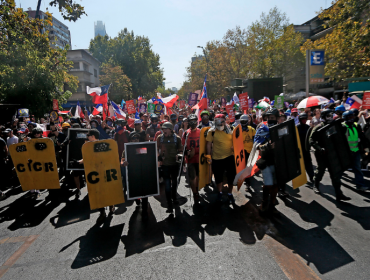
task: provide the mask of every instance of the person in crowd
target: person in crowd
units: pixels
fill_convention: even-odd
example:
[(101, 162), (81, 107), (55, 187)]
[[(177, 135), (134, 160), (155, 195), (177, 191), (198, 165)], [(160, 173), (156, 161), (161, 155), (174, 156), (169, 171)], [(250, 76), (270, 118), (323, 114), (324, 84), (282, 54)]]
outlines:
[(149, 125), (148, 116), (149, 115), (145, 113), (144, 115), (143, 113), (142, 120), (142, 124), (141, 122), (142, 126), (142, 130), (145, 131), (146, 131), (146, 130)]
[(240, 123), (240, 118), (243, 114), (241, 112), (237, 111), (236, 113), (235, 111), (235, 120), (233, 124), (233, 127), (237, 127)]
[(5, 134), (6, 133), (8, 137), (7, 138), (7, 145), (8, 147), (13, 144), (17, 144), (19, 142), (19, 138), (18, 137), (14, 135), (14, 133), (17, 134), (17, 130), (15, 128), (14, 130), (10, 128), (9, 128), (5, 130)]
[(208, 111), (204, 110), (205, 111), (202, 111), (200, 115), (201, 119), (201, 122), (199, 123), (198, 128), (201, 129), (204, 127), (211, 127), (215, 124), (209, 120), (209, 115), (210, 115)]
[[(323, 119), (322, 123), (314, 127), (310, 136), (309, 137), (309, 143), (315, 150), (315, 155), (317, 163), (317, 167), (314, 174), (314, 185), (313, 189), (315, 193), (320, 194), (320, 190), (319, 185), (322, 179), (326, 169), (328, 166), (328, 159), (325, 148), (320, 146), (320, 138), (318, 130), (333, 121), (333, 111), (329, 109), (321, 111), (321, 119)], [(350, 200), (350, 198), (344, 195), (341, 189), (341, 181), (339, 175), (330, 173), (330, 169), (329, 172), (331, 178), (332, 184), (335, 190), (336, 196), (336, 201), (343, 201)]]
[(320, 109), (316, 108), (313, 113), (314, 116), (312, 118), (310, 124), (311, 127), (314, 127), (322, 122), (321, 117), (320, 118), (321, 114), (321, 113)]
[(235, 203), (235, 200), (232, 194), (233, 184), (234, 179), (236, 175), (236, 169), (234, 161), (232, 135), (233, 131), (231, 127), (226, 124), (226, 120), (224, 114), (217, 114), (215, 117), (215, 126), (209, 129), (207, 135), (206, 139), (207, 143), (206, 151), (207, 153), (206, 157), (208, 162), (212, 167), (212, 171), (215, 177), (216, 184), (218, 193), (217, 201), (222, 201), (223, 192), (222, 194), (223, 180), (224, 172), (226, 172), (227, 179), (228, 185), (228, 196), (230, 203)]
[(132, 132), (138, 133), (140, 137), (139, 142), (145, 142), (146, 140), (146, 133), (142, 128), (142, 121), (139, 119), (135, 119), (134, 124), (134, 131)]
[(280, 124), (286, 121), (287, 120), (287, 116), (283, 113), (281, 114), (280, 112), (280, 115), (278, 119), (278, 124)]
[(177, 124), (177, 118), (178, 118), (176, 114), (175, 115), (174, 113), (170, 115), (170, 121), (172, 124), (175, 129), (175, 125)]
[(154, 141), (154, 139), (156, 132), (160, 130), (161, 128), (158, 123), (158, 116), (156, 114), (152, 114), (150, 117), (151, 121), (151, 125), (146, 129), (146, 141)]
[(168, 213), (173, 213), (173, 204), (178, 204), (177, 195), (177, 179), (179, 168), (177, 161), (177, 154), (182, 152), (181, 138), (173, 132), (173, 124), (169, 122), (165, 122), (162, 126), (163, 133), (157, 139), (157, 145), (159, 157), (160, 164), (162, 168), (163, 172), (163, 177), (165, 185), (165, 190), (168, 209)]
[[(174, 126), (174, 129), (175, 133), (179, 135), (179, 131), (181, 127), (184, 117), (183, 115), (179, 115), (178, 120), (178, 124), (177, 122)], [(181, 136), (180, 137), (181, 139)]]
[(121, 156), (124, 150), (124, 144), (129, 142), (129, 135), (130, 133), (127, 129), (126, 131), (127, 121), (123, 119), (118, 119), (120, 120), (116, 120), (115, 125), (115, 132), (114, 139), (117, 143), (118, 147), (118, 153), (119, 157)]
[(369, 142), (365, 136), (361, 129), (355, 122), (355, 113), (351, 110), (343, 113), (342, 117), (343, 117), (344, 121), (342, 124), (351, 152), (351, 167), (353, 171), (355, 176), (355, 180), (356, 188), (361, 191), (369, 190), (370, 187), (365, 185), (364, 177), (363, 173), (361, 169), (361, 155), (364, 151), (368, 153), (369, 151)]
[(299, 123), (298, 114), (298, 109), (296, 108), (292, 108), (291, 111), (291, 117), (290, 115), (289, 119), (293, 119), (294, 120), (296, 125), (300, 124)]
[(340, 105), (335, 108), (335, 112), (336, 116), (334, 116), (333, 120), (340, 119), (342, 120), (342, 115), (346, 110), (344, 106), (345, 105)]
[[(242, 115), (240, 118), (240, 122), (242, 129), (243, 142), (244, 146), (245, 156), (245, 162), (247, 162), (250, 154), (252, 150), (253, 146), (254, 137), (256, 133), (256, 130), (249, 124), (251, 124), (250, 119), (248, 115)], [(250, 183), (250, 182), (249, 178), (245, 180), (247, 186), (249, 189)]]
[[(186, 153), (187, 165), (188, 165), (187, 169), (191, 187), (194, 197), (194, 201), (197, 205), (199, 203), (200, 199), (198, 188), (199, 180), (199, 150), (200, 134), (200, 130), (197, 126), (197, 122), (198, 118), (195, 114), (191, 114), (188, 118), (190, 128), (188, 129), (184, 127), (184, 131), (182, 135), (182, 144), (186, 146)], [(185, 123), (185, 119), (183, 123)]]
[(299, 136), (302, 150), (306, 172), (308, 174), (309, 178), (310, 181), (313, 182), (314, 173), (310, 151), (306, 146), (306, 140), (307, 134), (310, 128), (310, 126), (306, 124), (308, 117), (306, 113), (301, 113), (299, 116), (299, 123), (297, 126)]

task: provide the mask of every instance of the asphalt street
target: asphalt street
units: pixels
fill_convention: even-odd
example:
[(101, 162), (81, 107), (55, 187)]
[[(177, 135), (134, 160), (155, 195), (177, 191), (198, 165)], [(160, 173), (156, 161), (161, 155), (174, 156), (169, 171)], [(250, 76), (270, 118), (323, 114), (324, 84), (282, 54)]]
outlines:
[(193, 279), (369, 279), (370, 261), (370, 235), (370, 193), (358, 192), (353, 185), (353, 172), (346, 172), (342, 179), (343, 193), (353, 199), (348, 202), (336, 202), (328, 172), (324, 176), (321, 195), (315, 195), (310, 184), (293, 190), (290, 184), (287, 188), (291, 196), (283, 200), (279, 199), (277, 207), (280, 213), (275, 219), (265, 219), (259, 215), (256, 204), (261, 203), (262, 178), (260, 174), (251, 180), (252, 186), (248, 192), (244, 184), (239, 192), (234, 187), (235, 205), (230, 205), (225, 193), (223, 203), (216, 202), (217, 193), (209, 186), (201, 191), (202, 203), (195, 207), (186, 178), (182, 178), (178, 193), (180, 203), (172, 216), (167, 213), (163, 185), (160, 196), (149, 198), (149, 219), (142, 219), (141, 207), (130, 201), (117, 206), (115, 214), (107, 218), (102, 225), (95, 225), (100, 212), (90, 210), (86, 187), (82, 188), (82, 196), (75, 200), (75, 190), (64, 185), (61, 190), (43, 191), (41, 196), (34, 201), (18, 187), (9, 190), (7, 199), (0, 202), (0, 279)]

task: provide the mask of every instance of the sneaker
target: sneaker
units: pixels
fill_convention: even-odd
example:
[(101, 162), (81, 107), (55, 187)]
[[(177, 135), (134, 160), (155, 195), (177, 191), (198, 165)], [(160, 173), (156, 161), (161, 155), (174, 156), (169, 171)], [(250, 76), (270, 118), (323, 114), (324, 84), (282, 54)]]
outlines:
[(223, 194), (222, 193), (218, 193), (217, 199), (218, 201), (222, 201), (222, 198)]
[(318, 186), (313, 186), (313, 190), (316, 194), (320, 194), (320, 191)]
[(97, 223), (102, 223), (105, 219), (107, 217), (105, 211), (101, 213), (96, 222)]
[(228, 194), (229, 201), (231, 204), (235, 204), (235, 199), (233, 195), (232, 194)]
[(343, 194), (339, 195), (336, 197), (337, 202), (338, 201), (347, 201), (351, 200), (351, 198), (346, 196)]

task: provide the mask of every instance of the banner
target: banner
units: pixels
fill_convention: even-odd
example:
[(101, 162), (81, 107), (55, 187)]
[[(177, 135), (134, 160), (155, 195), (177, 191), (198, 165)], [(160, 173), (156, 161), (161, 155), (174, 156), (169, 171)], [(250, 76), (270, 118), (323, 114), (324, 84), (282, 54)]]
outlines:
[(126, 106), (128, 114), (135, 114), (136, 112), (136, 107), (134, 101), (135, 100), (131, 100), (126, 102)]
[(254, 103), (254, 99), (253, 98), (249, 98), (248, 101), (248, 106), (249, 108), (253, 108)]
[(370, 109), (370, 92), (368, 91), (366, 92), (364, 92), (362, 105), (362, 109)]
[(145, 113), (147, 110), (147, 104), (142, 103), (138, 105), (139, 114), (140, 113)]
[(227, 104), (226, 98), (222, 97), (221, 98), (221, 105), (222, 107), (226, 107), (226, 102)]
[(230, 122), (234, 122), (235, 120), (235, 114), (233, 110), (233, 106), (231, 105), (226, 105), (226, 111), (229, 117), (230, 121)]
[(283, 101), (283, 103), (286, 108), (289, 108), (289, 103), (285, 101), (284, 103)]
[(57, 99), (53, 99), (53, 111), (59, 111), (58, 100)]
[(247, 93), (243, 93), (239, 95), (239, 102), (242, 110), (245, 111), (243, 110), (248, 110), (249, 108), (248, 93), (246, 92)]
[(59, 120), (58, 111), (51, 111), (50, 114), (50, 120), (54, 122), (54, 123), (58, 123)]
[(180, 104), (179, 108), (181, 109), (185, 107), (185, 100), (180, 100)]
[(275, 100), (274, 107), (278, 109), (283, 109), (284, 105), (284, 96), (281, 96), (275, 95)]
[(215, 99), (215, 104), (219, 105), (221, 102), (219, 98)]
[(136, 108), (138, 104), (138, 100), (137, 99), (133, 99), (133, 101)]
[(28, 118), (29, 116), (29, 109), (23, 108), (22, 109), (18, 109), (17, 112), (17, 116), (20, 117), (24, 117)]
[(151, 103), (148, 103), (147, 106), (147, 112), (150, 113), (154, 113), (155, 108), (155, 104)]
[(163, 104), (156, 104), (155, 106), (154, 113), (158, 115), (161, 115), (159, 114), (163, 113), (163, 108), (164, 108)]
[(190, 93), (189, 96), (188, 102), (189, 106), (193, 106), (197, 104), (198, 96), (198, 94), (196, 93)]

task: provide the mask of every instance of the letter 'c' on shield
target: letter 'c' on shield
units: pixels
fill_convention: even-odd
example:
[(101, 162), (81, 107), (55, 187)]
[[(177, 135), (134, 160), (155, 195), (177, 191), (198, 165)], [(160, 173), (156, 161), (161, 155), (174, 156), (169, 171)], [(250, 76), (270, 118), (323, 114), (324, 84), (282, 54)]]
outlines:
[(98, 172), (94, 171), (90, 172), (87, 176), (87, 180), (88, 178), (89, 183), (94, 184), (98, 183), (99, 182), (99, 178), (97, 178), (93, 179), (93, 176), (98, 176), (99, 174)]

